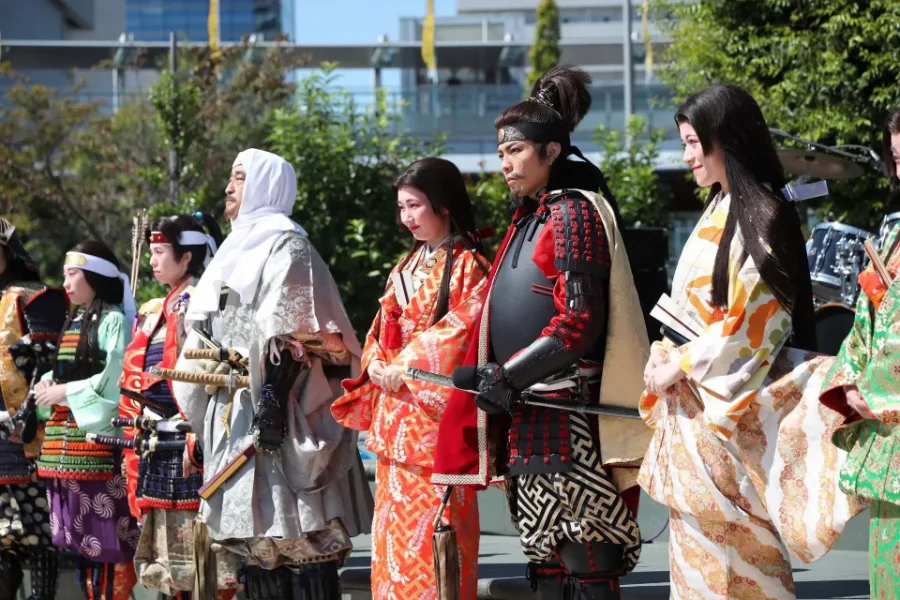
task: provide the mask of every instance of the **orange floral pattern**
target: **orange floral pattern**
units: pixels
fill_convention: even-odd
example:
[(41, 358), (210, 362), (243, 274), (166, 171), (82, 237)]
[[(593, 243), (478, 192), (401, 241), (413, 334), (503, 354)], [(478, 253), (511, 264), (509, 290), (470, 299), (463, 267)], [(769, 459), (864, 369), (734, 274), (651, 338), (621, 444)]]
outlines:
[(748, 256), (744, 260), (739, 231), (730, 250), (729, 305), (723, 310), (711, 304), (711, 272), (730, 204), (727, 197), (709, 207), (682, 253), (673, 283), (673, 300), (704, 328), (699, 337), (680, 349), (665, 341), (655, 346), (684, 369), (686, 376), (678, 396), (664, 400), (645, 392), (640, 403), (641, 415), (655, 432), (639, 474), (639, 484), (655, 501), (670, 507), (672, 523), (670, 546), (673, 598), (795, 598), (789, 557), (811, 562), (823, 556), (832, 546), (848, 520), (865, 507), (838, 492), (840, 468), (847, 454), (830, 448), (832, 435), (839, 425), (840, 416), (819, 406), (818, 391), (833, 359), (783, 347), (791, 331), (789, 314), (778, 304)]
[[(458, 245), (453, 249), (454, 259), (450, 282), (447, 314), (436, 323), (432, 323), (447, 254), (444, 248), (428, 257), (422, 247), (401, 269), (399, 265), (391, 273), (407, 272), (418, 287), (405, 307), (401, 305), (391, 282), (380, 300), (380, 310), (367, 336), (362, 358), (363, 373), (358, 380), (343, 382), (347, 393), (332, 404), (332, 413), (341, 425), (367, 432), (366, 447), (377, 456), (375, 512), (373, 532), (372, 585), (374, 596), (388, 600), (436, 598), (436, 588), (431, 541), (434, 521), (445, 486), (431, 484), (431, 473), (439, 423), (451, 389), (405, 378), (401, 391), (393, 392), (380, 388), (368, 379), (367, 368), (376, 359), (388, 365), (450, 375), (466, 356), (470, 331), (481, 310), (485, 295), (487, 262)], [(478, 543), (480, 534), (475, 490), (461, 487), (454, 491), (444, 518), (454, 527), (461, 554), (462, 584), (461, 600), (473, 600), (476, 596)], [(391, 328), (399, 324), (400, 344), (389, 342)]]

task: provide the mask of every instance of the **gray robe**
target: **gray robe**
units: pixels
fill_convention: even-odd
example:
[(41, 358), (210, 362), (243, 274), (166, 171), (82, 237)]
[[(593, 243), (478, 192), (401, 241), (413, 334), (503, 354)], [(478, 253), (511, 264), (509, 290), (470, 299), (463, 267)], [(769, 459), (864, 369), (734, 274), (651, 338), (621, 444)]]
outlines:
[[(308, 378), (299, 378), (293, 390), (286, 417), (287, 431), (282, 449), (268, 457), (259, 452), (206, 501), (201, 502), (200, 516), (213, 540), (239, 542), (223, 545), (240, 554), (253, 555), (262, 565), (275, 566), (264, 555), (274, 550), (289, 557), (282, 562), (307, 561), (321, 555), (350, 550), (348, 538), (371, 531), (373, 502), (357, 448), (357, 432), (341, 427), (330, 414), (331, 403), (341, 394), (340, 381), (326, 378), (321, 356), (307, 354), (313, 359)], [(202, 443), (206, 481), (253, 442), (251, 426), (263, 382), (263, 368), (269, 341), (278, 336), (306, 337), (315, 334), (339, 334), (350, 355), (352, 376), (356, 377), (360, 368), (360, 348), (327, 265), (305, 237), (291, 231), (278, 239), (265, 265), (253, 304), (241, 305), (237, 294), (228, 290), (225, 308), (195, 325), (204, 327), (220, 345), (236, 349), (249, 359), (251, 387), (235, 394), (230, 414), (230, 437), (223, 424), (229, 400), (228, 389), (220, 388), (214, 397), (208, 396), (202, 384), (174, 383), (175, 398)], [(183, 353), (175, 368), (185, 371), (201, 371), (199, 361), (186, 359)], [(190, 332), (183, 349), (202, 347), (196, 332)], [(290, 548), (290, 540), (304, 540), (298, 547)]]

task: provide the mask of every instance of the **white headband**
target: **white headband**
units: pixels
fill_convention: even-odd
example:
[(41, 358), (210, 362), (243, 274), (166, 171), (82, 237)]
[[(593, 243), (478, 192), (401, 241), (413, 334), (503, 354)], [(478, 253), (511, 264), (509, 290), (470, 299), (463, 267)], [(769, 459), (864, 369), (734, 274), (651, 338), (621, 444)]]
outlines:
[(66, 253), (65, 267), (73, 267), (93, 272), (106, 277), (120, 279), (123, 284), (123, 306), (126, 319), (129, 323), (136, 313), (136, 303), (131, 291), (130, 279), (126, 274), (121, 272), (113, 263), (99, 257), (79, 252), (70, 251)]
[[(195, 246), (206, 245), (208, 250), (204, 259), (204, 267), (208, 265), (217, 250), (217, 245), (213, 237), (203, 232), (194, 230), (188, 230), (179, 234), (179, 244), (182, 246)], [(163, 233), (154, 231), (150, 235), (150, 244), (172, 244), (165, 237)]]
[(66, 253), (65, 267), (76, 267), (85, 270), (91, 271), (103, 276), (111, 278), (118, 278), (120, 274), (119, 269), (111, 262), (99, 257), (79, 252), (70, 251)]
[[(187, 246), (210, 245), (212, 242), (213, 248), (215, 244), (211, 237), (204, 232), (193, 230), (188, 230), (179, 234), (179, 244), (183, 246)], [(168, 244), (171, 243), (162, 232), (155, 231), (150, 233), (150, 243)]]

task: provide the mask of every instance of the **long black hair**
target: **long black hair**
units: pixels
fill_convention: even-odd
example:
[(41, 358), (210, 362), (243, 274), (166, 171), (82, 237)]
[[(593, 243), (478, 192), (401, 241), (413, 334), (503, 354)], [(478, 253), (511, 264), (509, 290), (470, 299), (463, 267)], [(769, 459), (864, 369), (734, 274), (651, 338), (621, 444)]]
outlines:
[[(124, 297), (124, 285), (122, 279), (104, 276), (86, 269), (82, 271), (85, 279), (95, 293), (95, 299), (83, 309), (79, 339), (75, 355), (75, 373), (86, 375), (93, 372), (93, 366), (99, 357), (98, 336), (102, 314), (109, 305), (122, 304)], [(103, 242), (96, 240), (85, 240), (74, 247), (72, 251), (104, 259), (120, 270), (120, 265), (113, 251)], [(74, 306), (63, 332), (68, 330), (79, 308)]]
[[(590, 109), (592, 102), (589, 87), (592, 81), (590, 75), (579, 68), (564, 66), (555, 66), (548, 71), (533, 85), (530, 98), (506, 109), (493, 123), (496, 130), (519, 123), (529, 123), (559, 129), (562, 139), (553, 139), (561, 144), (561, 155), (551, 164), (550, 175), (547, 187), (548, 191), (569, 188), (576, 188), (600, 192), (611, 206), (620, 225), (618, 206), (601, 170), (585, 158), (577, 147), (571, 145), (567, 134), (572, 133)], [(548, 156), (547, 143), (533, 140), (539, 157), (546, 160)], [(573, 155), (582, 160), (568, 160)]]
[[(151, 233), (157, 231), (163, 234), (172, 247), (175, 260), (180, 261), (187, 252), (191, 252), (191, 258), (188, 264), (186, 274), (196, 277), (201, 276), (208, 250), (207, 244), (193, 245), (182, 245), (179, 241), (180, 235), (186, 231), (197, 231), (205, 234), (204, 224), (218, 247), (221, 243), (222, 237), (221, 231), (216, 221), (209, 215), (199, 212), (192, 215), (182, 215), (158, 218), (151, 222), (150, 226), (145, 232), (145, 239), (149, 244)], [(197, 218), (203, 219), (203, 225)]]
[(895, 190), (900, 188), (900, 180), (897, 175), (897, 161), (895, 160), (891, 142), (891, 136), (900, 133), (900, 108), (892, 112), (885, 120), (882, 130), (882, 156), (886, 175), (889, 179), (891, 184), (891, 188)]
[[(716, 255), (712, 281), (712, 300), (715, 305), (725, 309), (728, 303), (728, 275), (730, 246), (736, 232), (740, 231), (744, 252), (752, 258), (764, 283), (770, 288), (778, 301), (792, 316), (793, 333), (792, 346), (810, 350), (815, 348), (815, 327), (811, 285), (800, 219), (796, 210), (783, 196), (785, 177), (762, 112), (755, 100), (742, 88), (732, 85), (714, 85), (690, 97), (676, 111), (675, 120), (678, 125), (688, 122), (695, 130), (705, 154), (721, 149), (731, 201), (725, 227)], [(722, 189), (720, 182), (712, 185), (707, 202), (712, 202)]]
[[(457, 241), (461, 241), (467, 250), (483, 257), (484, 251), (476, 230), (474, 211), (461, 173), (454, 163), (437, 157), (429, 157), (415, 161), (394, 180), (393, 185), (395, 196), (401, 187), (411, 187), (423, 193), (428, 199), (435, 214), (440, 214), (441, 209), (447, 209), (450, 225), (450, 234), (443, 275), (438, 295), (432, 323), (437, 322), (445, 316), (448, 310), (450, 280), (454, 262), (453, 249)], [(405, 265), (424, 242), (416, 240), (407, 255), (402, 259), (400, 269)], [(487, 274), (487, 269), (478, 261), (481, 269)], [(396, 216), (399, 223), (399, 208)]]

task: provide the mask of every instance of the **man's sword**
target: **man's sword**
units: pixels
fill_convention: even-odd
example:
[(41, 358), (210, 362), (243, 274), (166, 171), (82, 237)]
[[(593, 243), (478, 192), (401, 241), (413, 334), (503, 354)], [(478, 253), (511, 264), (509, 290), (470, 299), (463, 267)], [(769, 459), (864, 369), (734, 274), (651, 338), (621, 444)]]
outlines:
[[(601, 416), (608, 416), (635, 419), (641, 419), (639, 410), (605, 405), (590, 405), (545, 397), (529, 391), (521, 393), (522, 402), (527, 405), (538, 406), (571, 412)], [(405, 374), (407, 378), (426, 382), (443, 387), (457, 389), (477, 395), (477, 391), (461, 388), (454, 384), (452, 377), (433, 373), (415, 368), (407, 368)]]

